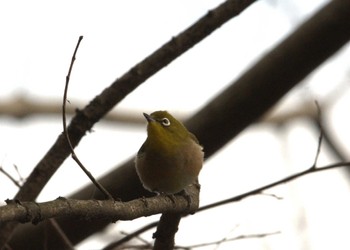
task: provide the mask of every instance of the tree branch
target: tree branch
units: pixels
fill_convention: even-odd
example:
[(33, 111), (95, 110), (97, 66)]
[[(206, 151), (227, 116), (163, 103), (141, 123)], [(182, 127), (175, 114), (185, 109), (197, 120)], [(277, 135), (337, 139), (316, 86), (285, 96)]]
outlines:
[(154, 245), (153, 250), (170, 250), (174, 249), (175, 241), (175, 234), (176, 234), (178, 230), (178, 226), (182, 217), (181, 214), (177, 213), (165, 212), (167, 213), (163, 213), (157, 226), (157, 231), (153, 234), (153, 238), (155, 238), (156, 239)]
[(49, 224), (56, 232), (61, 239), (62, 244), (66, 245), (65, 246), (64, 249), (70, 250), (74, 250), (74, 246), (63, 231), (59, 225), (54, 218), (48, 220)]
[[(182, 217), (191, 213), (190, 210), (186, 214), (182, 213), (176, 213), (169, 211), (163, 213), (157, 226), (157, 231), (153, 234), (153, 238), (155, 238), (155, 241), (153, 249), (156, 250), (170, 250), (174, 249), (175, 241), (175, 235), (178, 230), (178, 226)], [(199, 204), (199, 196), (200, 186), (198, 182), (194, 185), (189, 186), (185, 190), (185, 194), (184, 194), (188, 201), (189, 205), (196, 204), (197, 206), (195, 210), (191, 209), (193, 214), (198, 208)]]
[(174, 195), (174, 202), (167, 196), (161, 195), (149, 198), (142, 198), (127, 202), (121, 202), (109, 200), (82, 200), (68, 199), (60, 197), (55, 200), (41, 203), (31, 202), (23, 202), (11, 200), (7, 200), (8, 205), (0, 207), (0, 223), (15, 221), (22, 223), (26, 223), (30, 222), (37, 225), (40, 222), (51, 218), (68, 217), (73, 217), (77, 219), (89, 220), (108, 219), (111, 223), (120, 220), (132, 220), (144, 216), (148, 216), (165, 212), (180, 213), (182, 214), (189, 211), (195, 211), (198, 207), (198, 203), (192, 202), (189, 209), (187, 199), (180, 195)]
[(1, 167), (3, 166), (0, 166), (0, 173), (3, 173), (13, 184), (19, 188), (21, 187), (21, 184), (13, 177), (5, 170)]
[(192, 250), (196, 248), (205, 247), (209, 246), (216, 245), (216, 249), (223, 243), (225, 243), (233, 241), (249, 239), (256, 238), (262, 238), (278, 234), (280, 234), (279, 230), (275, 232), (268, 233), (252, 234), (242, 235), (230, 238), (225, 238), (221, 240), (213, 242), (197, 244), (186, 247), (180, 246), (176, 246), (175, 249), (190, 250)]

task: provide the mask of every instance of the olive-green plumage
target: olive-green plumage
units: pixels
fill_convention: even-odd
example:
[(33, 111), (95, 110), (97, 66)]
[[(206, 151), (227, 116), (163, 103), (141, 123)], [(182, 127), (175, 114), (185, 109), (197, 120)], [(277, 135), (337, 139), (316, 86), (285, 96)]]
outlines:
[(197, 138), (185, 128), (185, 126), (166, 111), (156, 111), (150, 115), (143, 113), (148, 122), (147, 130), (148, 136), (146, 140), (138, 152), (135, 163), (137, 172), (144, 187), (149, 191), (168, 194), (174, 194), (179, 192), (189, 185), (194, 183), (197, 178), (202, 167), (204, 154), (201, 147), (198, 143)]

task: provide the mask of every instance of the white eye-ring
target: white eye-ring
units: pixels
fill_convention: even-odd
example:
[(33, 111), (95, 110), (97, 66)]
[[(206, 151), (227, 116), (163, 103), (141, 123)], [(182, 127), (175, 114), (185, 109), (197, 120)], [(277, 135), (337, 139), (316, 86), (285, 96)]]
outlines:
[(162, 125), (168, 127), (166, 126), (170, 126), (171, 123), (170, 122), (168, 118), (165, 118), (161, 119), (161, 121)]

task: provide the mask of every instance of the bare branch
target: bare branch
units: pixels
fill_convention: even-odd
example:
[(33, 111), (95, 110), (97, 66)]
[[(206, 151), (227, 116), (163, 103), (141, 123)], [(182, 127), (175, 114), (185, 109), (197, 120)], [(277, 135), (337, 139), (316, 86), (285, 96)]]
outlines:
[(153, 238), (155, 238), (155, 242), (154, 245), (153, 250), (170, 250), (174, 249), (175, 241), (175, 234), (176, 234), (178, 230), (178, 226), (182, 217), (180, 213), (176, 213), (166, 212), (167, 213), (163, 213), (157, 226), (157, 231), (153, 234)]
[[(163, 213), (157, 225), (157, 229), (153, 236), (155, 240), (153, 250), (170, 250), (174, 249), (175, 241), (175, 236), (178, 230), (178, 226), (182, 217), (186, 214), (183, 213), (174, 213), (169, 211)], [(183, 192), (189, 203), (189, 206), (192, 206), (193, 204), (197, 204), (196, 209), (191, 212), (189, 209), (188, 213), (193, 213), (198, 209), (199, 204), (199, 200), (200, 186), (197, 179), (196, 183), (186, 188)]]
[(20, 183), (16, 180), (6, 171), (0, 166), (0, 172), (4, 174), (12, 183), (15, 183), (13, 184), (20, 188), (21, 187)]
[(240, 240), (256, 238), (262, 238), (278, 234), (280, 234), (280, 231), (275, 231), (277, 232), (265, 233), (255, 234), (251, 234), (241, 235), (236, 237), (230, 238), (225, 238), (221, 240), (213, 242), (198, 244), (185, 247), (181, 246), (175, 246), (174, 250), (175, 249), (181, 249), (190, 250), (196, 248), (214, 245), (219, 245), (223, 243)]
[(141, 228), (134, 232), (126, 235), (125, 237), (118, 241), (112, 243), (102, 249), (103, 250), (111, 250), (119, 248), (122, 245), (132, 239), (136, 237), (137, 237), (144, 232), (157, 226), (158, 224), (158, 220), (157, 222), (151, 223), (147, 225), (146, 226)]
[(73, 245), (64, 232), (56, 221), (56, 220), (52, 218), (48, 220), (50, 224), (54, 229), (55, 231), (59, 236), (61, 240), (65, 245), (65, 249), (70, 250), (74, 250), (74, 246)]
[(330, 56), (350, 40), (350, 1), (336, 0), (331, 1), (320, 10), (268, 53), (252, 67), (239, 77), (235, 82), (225, 89), (221, 93), (198, 112), (186, 123), (188, 129), (194, 133), (203, 145), (207, 158), (219, 149), (245, 128), (260, 118), (290, 90)]
[(319, 105), (317, 101), (315, 101), (315, 103), (317, 110), (317, 120), (318, 126), (320, 133), (319, 135), (317, 149), (314, 162), (312, 168), (316, 168), (317, 163), (321, 149), (322, 142), (323, 136), (323, 130), (321, 122), (321, 110)]
[(160, 195), (149, 198), (142, 198), (127, 202), (120, 202), (112, 200), (81, 200), (67, 199), (61, 197), (53, 201), (40, 203), (32, 202), (22, 202), (14, 200), (7, 200), (8, 205), (0, 207), (0, 221), (1, 223), (13, 221), (24, 223), (30, 222), (36, 224), (46, 219), (62, 217), (72, 217), (88, 220), (107, 219), (111, 222), (114, 222), (118, 220), (132, 220), (144, 216), (148, 216), (165, 212), (186, 214), (190, 211), (195, 211), (198, 207), (198, 203), (194, 202), (189, 205), (188, 200), (184, 197), (180, 195), (173, 196), (174, 202), (165, 195)]
[(68, 73), (66, 77), (66, 81), (65, 86), (63, 98), (62, 113), (63, 125), (63, 129), (65, 136), (70, 148), (72, 157), (79, 166), (92, 182), (106, 197), (112, 200), (114, 199), (112, 195), (101, 185), (85, 167), (79, 159), (75, 153), (73, 146), (70, 139), (66, 124), (66, 113), (65, 109), (67, 100), (67, 95), (70, 77), (76, 56), (77, 51), (79, 47), (80, 43), (84, 36), (80, 36), (73, 54), (70, 65)]

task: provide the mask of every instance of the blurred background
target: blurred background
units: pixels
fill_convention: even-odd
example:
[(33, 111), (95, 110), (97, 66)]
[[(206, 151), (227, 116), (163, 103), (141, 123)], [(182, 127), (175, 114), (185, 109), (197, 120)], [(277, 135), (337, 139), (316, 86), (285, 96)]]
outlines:
[[(223, 1), (214, 0), (190, 1), (61, 1), (53, 3), (42, 1), (0, 1), (0, 167), (21, 183), (28, 176), (62, 131), (61, 109), (65, 79), (73, 51), (79, 36), (84, 36), (78, 52), (69, 87), (67, 109), (82, 108), (112, 82), (141, 60)], [(157, 110), (167, 110), (183, 120), (192, 115), (325, 4), (327, 0), (283, 0), (266, 0), (256, 2), (240, 15), (227, 23), (203, 41), (148, 80), (120, 103), (110, 114), (117, 119), (105, 119), (95, 125), (92, 132), (86, 135), (76, 149), (77, 155), (95, 177), (101, 176), (113, 167), (134, 156), (146, 137), (146, 123), (142, 115)], [(315, 100), (319, 103), (322, 114), (322, 125), (328, 138), (322, 144), (318, 166), (349, 160), (350, 120), (348, 116), (350, 101), (350, 48), (348, 44), (294, 88), (266, 117), (247, 129), (213, 156), (207, 160), (200, 176), (201, 190), (201, 206), (237, 195), (306, 169), (313, 164), (317, 150), (319, 133)], [(306, 176), (235, 203), (208, 210), (182, 220), (176, 239), (177, 245), (190, 247), (199, 244), (220, 242), (195, 249), (348, 249), (350, 244), (348, 234), (350, 227), (349, 171), (343, 167)], [(38, 201), (49, 201), (61, 196), (66, 196), (90, 182), (73, 160), (68, 158), (39, 195)], [(156, 216), (112, 224), (105, 231), (82, 242), (76, 249), (99, 249), (112, 241), (116, 232), (130, 233), (143, 225), (158, 219)], [(8, 177), (0, 172), (0, 202), (15, 195), (18, 189)], [(266, 236), (230, 241), (233, 237), (266, 234)], [(154, 229), (140, 236), (149, 242)]]

